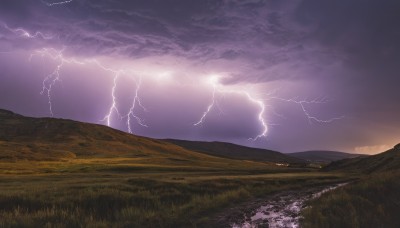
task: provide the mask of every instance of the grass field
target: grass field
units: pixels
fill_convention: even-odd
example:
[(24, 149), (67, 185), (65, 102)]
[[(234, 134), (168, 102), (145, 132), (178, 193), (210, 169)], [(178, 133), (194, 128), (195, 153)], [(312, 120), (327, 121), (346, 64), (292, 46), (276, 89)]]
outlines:
[(377, 173), (365, 176), (357, 182), (329, 193), (311, 202), (310, 207), (303, 211), (304, 219), (301, 225), (305, 228), (320, 227), (330, 228), (337, 227), (349, 228), (356, 227), (381, 227), (396, 228), (400, 227), (400, 219), (399, 215), (400, 207), (400, 171)]
[(399, 215), (400, 207), (400, 148), (399, 144), (388, 151), (368, 157), (349, 159), (334, 162), (327, 166), (324, 170), (339, 170), (351, 173), (357, 172), (362, 175), (360, 180), (342, 188), (328, 193), (320, 198), (311, 202), (310, 207), (303, 211), (304, 220), (302, 224), (304, 228), (311, 227), (390, 227), (396, 228), (400, 226), (400, 219)]
[(5, 162), (1, 163), (0, 186), (0, 227), (159, 227), (202, 227), (213, 214), (231, 205), (256, 197), (260, 197), (283, 190), (307, 188), (312, 186), (336, 182), (345, 178), (339, 174), (318, 173), (301, 170), (279, 170), (284, 172), (278, 173), (277, 170), (265, 169), (244, 162), (241, 167), (228, 169), (185, 167), (162, 166), (134, 164), (132, 160), (119, 158), (106, 160), (87, 159), (75, 159), (69, 162), (34, 162), (30, 161), (13, 163)]

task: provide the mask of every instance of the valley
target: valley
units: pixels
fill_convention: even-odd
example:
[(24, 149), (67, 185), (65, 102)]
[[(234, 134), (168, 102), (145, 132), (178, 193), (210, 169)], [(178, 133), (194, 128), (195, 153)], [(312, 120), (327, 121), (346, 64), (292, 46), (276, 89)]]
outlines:
[[(365, 177), (364, 171), (356, 172), (351, 168), (355, 164), (366, 166), (371, 161), (377, 163), (383, 159), (392, 161), (390, 170), (397, 168), (398, 154), (396, 149), (370, 157), (360, 157), (334, 162), (321, 169), (310, 166), (306, 161), (273, 151), (266, 151), (262, 160), (263, 150), (223, 143), (191, 142), (152, 139), (129, 134), (103, 126), (61, 119), (25, 117), (8, 111), (0, 111), (0, 209), (0, 227), (110, 227), (216, 227), (216, 216), (221, 214), (227, 215), (231, 208), (235, 208), (234, 218), (256, 210), (255, 205), (266, 207), (273, 205), (283, 209), (297, 200), (301, 205), (308, 204), (309, 196), (317, 192), (340, 183), (354, 182), (356, 184)], [(312, 224), (314, 216), (309, 217), (316, 205), (304, 212), (305, 220), (302, 224)], [(288, 199), (281, 201), (273, 201), (274, 197)], [(282, 166), (277, 162), (285, 162), (288, 166)], [(310, 201), (313, 206), (317, 200)], [(388, 170), (381, 168), (373, 171)], [(262, 219), (257, 222), (265, 223)]]

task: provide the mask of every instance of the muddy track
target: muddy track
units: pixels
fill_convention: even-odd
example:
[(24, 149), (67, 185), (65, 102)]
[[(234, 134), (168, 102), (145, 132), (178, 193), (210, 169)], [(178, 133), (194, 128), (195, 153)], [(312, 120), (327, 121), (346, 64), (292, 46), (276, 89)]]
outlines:
[(298, 190), (299, 191), (286, 191), (271, 195), (263, 199), (256, 199), (249, 202), (237, 205), (219, 214), (212, 220), (211, 225), (213, 227), (227, 227), (242, 228), (265, 227), (299, 227), (300, 211), (306, 206), (306, 202), (311, 199), (320, 197), (324, 193), (345, 185), (346, 183), (341, 183), (337, 184), (334, 184)]

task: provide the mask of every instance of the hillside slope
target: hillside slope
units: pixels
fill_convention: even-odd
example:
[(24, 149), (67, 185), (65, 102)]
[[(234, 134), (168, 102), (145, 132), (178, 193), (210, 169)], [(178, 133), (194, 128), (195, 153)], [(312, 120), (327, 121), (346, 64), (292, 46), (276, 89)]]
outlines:
[(285, 155), (279, 152), (264, 149), (247, 147), (230, 143), (220, 142), (205, 142), (191, 141), (171, 139), (167, 139), (166, 141), (183, 147), (189, 150), (195, 151), (215, 156), (237, 159), (259, 161), (264, 161), (280, 163), (290, 163), (292, 164), (297, 163), (304, 164), (305, 160)]
[(118, 158), (118, 164), (123, 163), (149, 165), (167, 167), (198, 167), (220, 169), (238, 169), (252, 166), (261, 168), (272, 167), (276, 166), (263, 163), (246, 162), (212, 156), (191, 151), (165, 141), (132, 135), (106, 126), (79, 122), (70, 120), (49, 118), (35, 118), (25, 117), (6, 110), (0, 110), (0, 161), (4, 162), (11, 161), (66, 161), (76, 159), (103, 159), (102, 161), (112, 161), (112, 159)]
[(302, 152), (291, 153), (287, 154), (287, 155), (291, 156), (311, 162), (326, 163), (328, 163), (334, 161), (362, 156), (363, 157), (367, 156), (368, 155), (360, 154), (354, 154), (342, 152), (332, 151), (306, 151)]
[(346, 159), (334, 162), (325, 167), (323, 170), (328, 171), (344, 171), (357, 172), (368, 173), (386, 171), (396, 170), (400, 170), (400, 144), (387, 151), (382, 153), (366, 157), (359, 157), (350, 159)]
[(345, 227), (374, 227), (396, 228), (400, 227), (400, 219), (399, 215), (400, 205), (400, 170), (388, 172), (379, 172), (364, 176), (363, 178), (346, 186), (324, 194), (319, 198), (312, 199), (307, 207), (302, 211), (302, 216), (301, 227), (307, 228), (322, 227), (328, 228)]

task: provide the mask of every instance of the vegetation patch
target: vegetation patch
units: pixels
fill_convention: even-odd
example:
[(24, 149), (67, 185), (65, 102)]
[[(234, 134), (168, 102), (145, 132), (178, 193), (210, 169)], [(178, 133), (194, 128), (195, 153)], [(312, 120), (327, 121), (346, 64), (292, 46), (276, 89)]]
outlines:
[(304, 218), (301, 225), (306, 228), (311, 227), (340, 227), (344, 228), (349, 227), (400, 227), (400, 219), (399, 215), (400, 207), (400, 171), (394, 172), (378, 173), (366, 176), (356, 183), (351, 184), (347, 186), (328, 193), (320, 198), (312, 201), (309, 207), (304, 210), (302, 214)]

